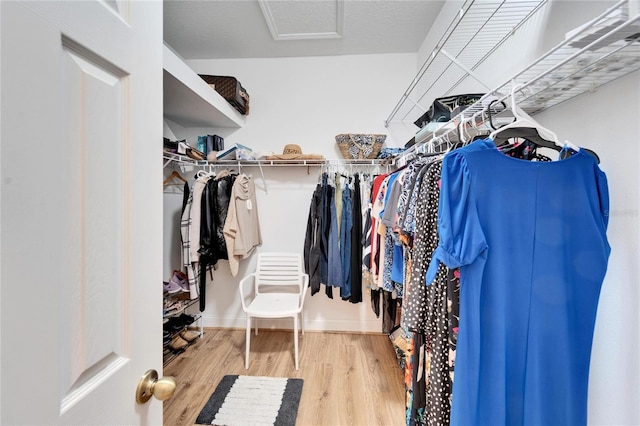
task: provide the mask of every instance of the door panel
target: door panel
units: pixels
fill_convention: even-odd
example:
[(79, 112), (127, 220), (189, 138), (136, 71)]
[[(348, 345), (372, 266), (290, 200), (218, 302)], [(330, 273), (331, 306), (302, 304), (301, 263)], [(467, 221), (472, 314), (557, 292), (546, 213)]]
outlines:
[(125, 270), (128, 244), (122, 218), (125, 217), (124, 183), (121, 179), (123, 168), (123, 153), (128, 153), (129, 135), (122, 132), (122, 125), (129, 113), (124, 100), (129, 97), (127, 74), (114, 65), (105, 61), (94, 62), (95, 54), (63, 36), (63, 51), (64, 103), (62, 107), (69, 145), (77, 164), (86, 166), (75, 169), (70, 181), (71, 187), (69, 205), (69, 233), (74, 242), (69, 247), (68, 254), (72, 262), (69, 266), (68, 280), (61, 283), (62, 309), (61, 315), (63, 328), (61, 332), (62, 354), (60, 368), (62, 375), (62, 412), (108, 378), (106, 372), (112, 374), (125, 364), (128, 355), (124, 351), (122, 328), (128, 322), (124, 316), (122, 300), (129, 285)]
[(121, 1), (0, 2), (1, 36), (1, 121), (0, 183), (2, 247), (1, 260), (2, 402), (0, 424), (162, 424), (162, 403), (154, 399), (143, 407), (135, 404), (135, 390), (139, 378), (151, 367), (162, 373), (161, 313), (162, 299), (162, 232), (161, 151), (158, 147), (162, 131), (162, 2), (127, 2)]

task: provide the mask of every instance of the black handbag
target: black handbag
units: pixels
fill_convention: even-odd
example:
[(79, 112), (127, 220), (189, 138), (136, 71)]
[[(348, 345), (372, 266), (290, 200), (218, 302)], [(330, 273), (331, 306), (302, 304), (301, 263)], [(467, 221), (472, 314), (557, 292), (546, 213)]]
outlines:
[(451, 119), (469, 106), (478, 101), (484, 94), (464, 94), (460, 95), (454, 95), (435, 99), (429, 109), (419, 118), (413, 123), (421, 129), (429, 123), (436, 123), (438, 122), (445, 123), (451, 120)]

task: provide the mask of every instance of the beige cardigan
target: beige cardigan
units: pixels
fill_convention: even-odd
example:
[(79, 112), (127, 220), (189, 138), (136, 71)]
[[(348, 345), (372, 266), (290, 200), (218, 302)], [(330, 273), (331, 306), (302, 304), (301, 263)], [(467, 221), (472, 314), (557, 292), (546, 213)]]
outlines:
[(262, 244), (261, 234), (260, 230), (254, 183), (251, 177), (241, 173), (236, 179), (233, 186), (226, 220), (223, 231), (226, 244), (230, 268), (232, 276), (237, 275), (240, 260), (245, 259), (253, 252), (256, 247)]

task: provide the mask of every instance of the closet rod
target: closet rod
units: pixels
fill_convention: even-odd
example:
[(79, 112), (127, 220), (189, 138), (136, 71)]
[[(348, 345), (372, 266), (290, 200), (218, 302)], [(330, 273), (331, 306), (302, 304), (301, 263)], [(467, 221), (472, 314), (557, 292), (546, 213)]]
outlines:
[(199, 166), (226, 167), (260, 167), (264, 166), (275, 167), (289, 167), (316, 166), (320, 167), (326, 165), (346, 165), (369, 166), (382, 167), (386, 165), (385, 159), (305, 159), (283, 160), (222, 160), (213, 162), (193, 160), (189, 156), (164, 151), (165, 167), (172, 162), (181, 163), (187, 165)]

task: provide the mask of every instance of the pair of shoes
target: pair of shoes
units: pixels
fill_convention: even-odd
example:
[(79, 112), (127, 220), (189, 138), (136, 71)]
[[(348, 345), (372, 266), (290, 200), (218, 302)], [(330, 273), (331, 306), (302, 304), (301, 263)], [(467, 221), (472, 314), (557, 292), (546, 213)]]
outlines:
[(184, 350), (189, 343), (189, 342), (185, 340), (178, 335), (177, 335), (173, 337), (168, 346), (175, 351), (180, 351)]
[(179, 334), (181, 338), (188, 342), (191, 342), (195, 340), (199, 337), (200, 337), (200, 333), (195, 331), (189, 330), (184, 330)]
[(178, 316), (169, 318), (169, 319), (164, 325), (164, 330), (176, 331), (180, 331), (189, 325), (193, 323), (196, 319), (194, 316), (182, 313)]
[(187, 293), (190, 292), (189, 287), (188, 279), (187, 275), (183, 272), (177, 270), (173, 270), (172, 276), (169, 282), (174, 284), (180, 287), (180, 291)]
[(171, 335), (172, 334), (168, 331), (163, 331), (163, 346), (167, 346), (171, 341), (172, 340)]
[(179, 154), (186, 155), (191, 158), (195, 160), (200, 161), (204, 159), (204, 153), (193, 147), (188, 144), (185, 139), (177, 142), (177, 153)]
[(182, 291), (182, 287), (176, 283), (172, 281), (167, 282), (165, 280), (163, 283), (163, 291), (166, 293), (170, 294), (174, 294)]

